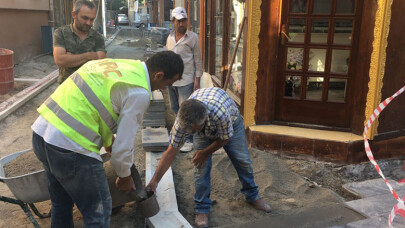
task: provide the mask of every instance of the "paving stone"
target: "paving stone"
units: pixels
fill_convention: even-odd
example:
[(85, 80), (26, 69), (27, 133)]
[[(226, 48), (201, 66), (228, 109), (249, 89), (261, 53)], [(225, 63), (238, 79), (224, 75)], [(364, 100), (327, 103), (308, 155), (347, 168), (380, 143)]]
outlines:
[(145, 127), (164, 127), (166, 126), (166, 122), (165, 119), (161, 119), (159, 120), (143, 120), (143, 122), (142, 126)]
[(144, 121), (147, 120), (164, 120), (165, 118), (165, 112), (146, 112), (144, 115), (143, 119)]
[(162, 104), (155, 104), (151, 103), (147, 111), (148, 112), (165, 112), (165, 107), (164, 103)]
[(148, 128), (142, 129), (142, 145), (145, 151), (162, 151), (166, 150), (169, 144), (168, 139), (168, 133), (166, 128), (160, 127), (162, 128)]
[[(382, 194), (390, 194), (390, 190), (389, 189), (382, 178), (377, 178), (379, 179), (368, 180), (360, 182), (356, 182), (350, 183), (343, 185), (343, 188), (363, 198)], [(395, 191), (399, 191), (401, 189), (405, 189), (405, 183), (398, 184), (397, 182), (389, 178), (387, 178), (388, 181), (391, 185)]]
[[(369, 197), (362, 199), (346, 202), (346, 204), (355, 210), (369, 217), (380, 216), (388, 215), (393, 207), (397, 202), (393, 196), (389, 194), (384, 194), (380, 195), (377, 195)], [(400, 191), (396, 193), (400, 194), (402, 197), (405, 192), (405, 190)]]

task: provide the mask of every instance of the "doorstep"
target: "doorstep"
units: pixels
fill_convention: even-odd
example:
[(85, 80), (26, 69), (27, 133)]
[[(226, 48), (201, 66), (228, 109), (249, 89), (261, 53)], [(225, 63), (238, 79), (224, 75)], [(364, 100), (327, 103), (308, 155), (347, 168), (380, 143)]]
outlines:
[(255, 126), (250, 126), (247, 132), (249, 143), (251, 147), (263, 150), (269, 150), (292, 156), (303, 156), (319, 160), (348, 163), (356, 163), (368, 160), (364, 151), (364, 146), (363, 137), (349, 132), (344, 132), (312, 129), (277, 125), (259, 125)]

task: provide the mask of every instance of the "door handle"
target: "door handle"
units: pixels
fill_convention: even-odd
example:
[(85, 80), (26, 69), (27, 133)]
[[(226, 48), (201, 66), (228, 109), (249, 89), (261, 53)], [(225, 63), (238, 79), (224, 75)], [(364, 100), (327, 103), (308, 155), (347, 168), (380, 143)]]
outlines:
[(280, 33), (281, 39), (281, 44), (284, 45), (285, 45), (287, 41), (291, 40), (291, 39), (287, 33), (286, 29), (286, 25), (284, 24), (283, 23), (281, 30), (281, 35)]

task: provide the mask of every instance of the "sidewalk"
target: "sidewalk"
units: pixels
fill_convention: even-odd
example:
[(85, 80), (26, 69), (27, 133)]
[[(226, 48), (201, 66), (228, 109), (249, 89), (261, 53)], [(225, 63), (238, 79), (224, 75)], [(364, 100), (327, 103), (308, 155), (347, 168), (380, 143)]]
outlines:
[[(334, 226), (334, 228), (375, 227), (388, 227), (388, 217), (393, 207), (397, 202), (390, 192), (390, 191), (382, 178), (378, 178), (376, 179), (346, 184), (342, 187), (355, 194), (363, 198), (361, 199), (346, 202), (346, 205), (369, 218), (358, 221), (339, 226)], [(405, 183), (398, 184), (397, 182), (389, 178), (386, 178), (401, 199), (405, 193)], [(398, 214), (394, 217), (393, 227), (405, 227), (405, 219)]]

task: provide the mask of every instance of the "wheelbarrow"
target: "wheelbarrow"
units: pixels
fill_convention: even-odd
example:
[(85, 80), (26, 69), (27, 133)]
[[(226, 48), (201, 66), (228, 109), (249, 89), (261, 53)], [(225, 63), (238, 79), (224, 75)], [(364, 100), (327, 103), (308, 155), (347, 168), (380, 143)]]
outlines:
[(6, 184), (15, 197), (16, 199), (4, 196), (0, 196), (0, 201), (19, 205), (23, 210), (33, 224), (35, 228), (39, 228), (40, 227), (38, 223), (35, 219), (30, 210), (30, 209), (40, 218), (47, 218), (51, 216), (51, 212), (45, 213), (43, 214), (38, 211), (34, 204), (40, 202), (45, 201), (50, 199), (48, 191), (47, 177), (46, 176), (45, 170), (41, 170), (23, 175), (19, 176), (11, 177), (5, 177), (4, 166), (14, 160), (19, 156), (25, 153), (32, 151), (32, 149), (28, 149), (20, 152), (14, 153), (0, 159), (0, 181)]

